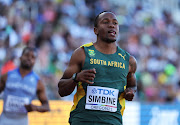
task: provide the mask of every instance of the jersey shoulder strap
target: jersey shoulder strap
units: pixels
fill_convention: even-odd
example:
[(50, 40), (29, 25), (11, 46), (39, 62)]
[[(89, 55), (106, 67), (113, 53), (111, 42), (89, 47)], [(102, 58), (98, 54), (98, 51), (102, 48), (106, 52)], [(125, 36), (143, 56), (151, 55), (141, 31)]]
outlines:
[(93, 45), (93, 42), (91, 42), (86, 44), (85, 44), (79, 47), (82, 47), (80, 48), (89, 47)]

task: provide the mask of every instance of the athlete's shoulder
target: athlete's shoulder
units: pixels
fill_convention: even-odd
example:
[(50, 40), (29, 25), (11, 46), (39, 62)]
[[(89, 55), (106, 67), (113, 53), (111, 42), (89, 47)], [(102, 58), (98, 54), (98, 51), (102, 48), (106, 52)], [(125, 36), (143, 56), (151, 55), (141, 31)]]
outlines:
[(40, 78), (38, 74), (36, 72), (32, 71), (32, 75), (36, 80), (40, 80)]
[(119, 51), (122, 53), (130, 56), (130, 54), (125, 50), (118, 46)]
[(93, 42), (89, 42), (91, 43), (87, 43), (79, 47), (82, 47), (80, 48), (89, 47), (93, 45)]
[(18, 73), (19, 68), (15, 68), (15, 69), (8, 71), (7, 74), (11, 74)]

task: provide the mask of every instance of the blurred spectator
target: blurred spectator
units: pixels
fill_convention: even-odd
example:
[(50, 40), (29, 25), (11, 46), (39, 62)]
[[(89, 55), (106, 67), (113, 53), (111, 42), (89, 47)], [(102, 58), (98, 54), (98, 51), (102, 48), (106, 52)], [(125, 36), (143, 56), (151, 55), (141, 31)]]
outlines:
[(10, 71), (16, 68), (16, 66), (14, 62), (14, 57), (11, 58), (11, 59), (6, 62), (5, 63), (1, 68), (1, 75), (2, 75), (8, 72), (9, 71)]

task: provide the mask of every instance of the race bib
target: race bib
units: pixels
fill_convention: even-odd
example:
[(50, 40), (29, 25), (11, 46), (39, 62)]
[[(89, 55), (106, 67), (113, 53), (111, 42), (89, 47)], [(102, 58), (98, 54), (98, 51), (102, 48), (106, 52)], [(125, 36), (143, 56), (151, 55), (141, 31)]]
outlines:
[(27, 112), (24, 106), (25, 104), (29, 104), (29, 102), (30, 102), (28, 98), (24, 97), (19, 97), (11, 95), (8, 95), (5, 105), (5, 111), (9, 112), (13, 112), (26, 113)]
[(87, 90), (86, 101), (85, 109), (96, 110), (107, 111), (112, 112), (116, 112), (117, 110), (117, 103), (119, 90), (111, 88), (104, 87), (92, 86), (87, 86)]

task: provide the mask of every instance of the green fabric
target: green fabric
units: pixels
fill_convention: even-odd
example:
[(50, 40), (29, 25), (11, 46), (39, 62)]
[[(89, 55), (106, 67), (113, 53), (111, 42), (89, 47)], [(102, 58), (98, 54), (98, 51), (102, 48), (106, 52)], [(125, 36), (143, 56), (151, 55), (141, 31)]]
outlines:
[[(116, 53), (112, 54), (104, 54), (95, 49), (93, 45), (88, 47), (84, 47), (85, 52), (86, 56), (85, 62), (83, 67), (83, 71), (85, 69), (90, 69), (95, 68), (97, 73), (96, 73), (93, 86), (99, 86), (103, 87), (114, 88), (119, 90), (119, 96), (123, 91), (124, 93), (124, 87), (126, 86), (127, 82), (126, 78), (128, 74), (129, 68), (129, 55), (130, 54), (118, 47)], [(83, 121), (100, 122), (106, 124), (118, 125), (122, 125), (122, 116), (120, 112), (121, 108), (121, 106), (118, 101), (117, 107), (117, 111), (115, 112), (101, 111), (89, 110), (85, 109), (85, 107), (86, 97), (84, 96), (78, 103), (75, 110), (73, 110), (70, 114), (70, 118), (69, 122), (78, 122)], [(87, 87), (87, 83), (82, 83), (82, 85), (86, 93)]]

